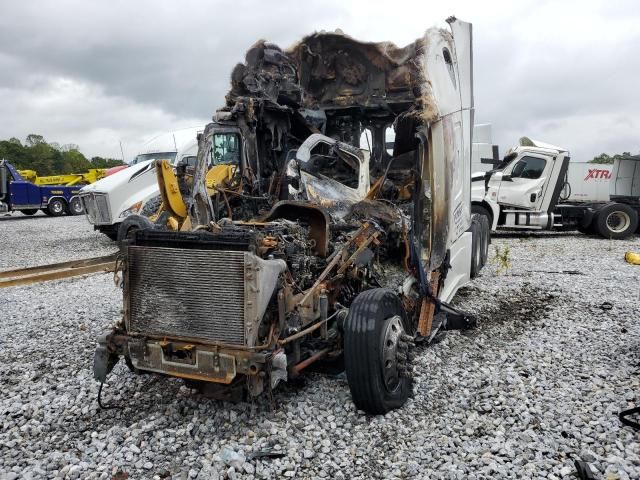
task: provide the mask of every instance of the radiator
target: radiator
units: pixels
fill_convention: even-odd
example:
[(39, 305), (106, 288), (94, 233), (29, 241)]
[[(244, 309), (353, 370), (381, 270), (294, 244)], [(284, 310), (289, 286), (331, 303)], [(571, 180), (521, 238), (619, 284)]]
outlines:
[(147, 335), (203, 339), (237, 345), (245, 345), (245, 264), (246, 252), (222, 250), (201, 250), (189, 248), (176, 248), (137, 246), (128, 246), (127, 289), (129, 299), (128, 330), (132, 333)]

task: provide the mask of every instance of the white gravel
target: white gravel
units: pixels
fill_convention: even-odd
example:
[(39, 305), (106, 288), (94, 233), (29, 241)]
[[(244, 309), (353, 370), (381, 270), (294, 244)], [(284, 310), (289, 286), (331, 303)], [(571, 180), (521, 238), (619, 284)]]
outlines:
[[(111, 375), (103, 393), (104, 401), (124, 408), (100, 411), (96, 402), (98, 385), (92, 378), (91, 367), (95, 337), (120, 315), (121, 298), (109, 274), (0, 290), (0, 380), (2, 391), (0, 398), (0, 478), (124, 478), (123, 471), (131, 478), (426, 478), (464, 479), (485, 478), (573, 478), (573, 458), (588, 460), (599, 478), (640, 479), (640, 434), (618, 423), (617, 412), (640, 403), (640, 327), (638, 317), (640, 267), (626, 264), (622, 256), (627, 249), (640, 250), (639, 239), (615, 242), (573, 234), (496, 238), (491, 248), (509, 246), (512, 268), (498, 276), (495, 263), (457, 297), (458, 305), (477, 314), (482, 326), (473, 332), (451, 332), (435, 345), (418, 348), (416, 392), (404, 408), (376, 418), (354, 410), (345, 376), (311, 375), (303, 385), (279, 387), (274, 396), (275, 409), (265, 400), (252, 403), (230, 404), (197, 398), (176, 379), (133, 375), (120, 363)], [(30, 263), (42, 263), (51, 258), (43, 248), (61, 250), (59, 258), (102, 254), (111, 245), (86, 229), (81, 218), (44, 219), (0, 222), (4, 267), (21, 265), (21, 255), (28, 255)], [(264, 458), (267, 452), (283, 454), (281, 458)], [(606, 301), (614, 307), (610, 311), (599, 307)]]
[(117, 250), (116, 244), (100, 233), (93, 230), (93, 226), (89, 224), (84, 215), (74, 216), (49, 217), (40, 212), (33, 216), (26, 216), (19, 212), (14, 212), (10, 215), (0, 214), (0, 270), (14, 269), (30, 266), (60, 262), (110, 254)]

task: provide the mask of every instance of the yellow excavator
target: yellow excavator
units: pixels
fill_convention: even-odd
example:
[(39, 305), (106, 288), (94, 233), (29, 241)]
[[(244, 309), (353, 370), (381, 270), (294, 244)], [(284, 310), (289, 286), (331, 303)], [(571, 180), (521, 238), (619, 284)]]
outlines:
[[(155, 223), (161, 218), (163, 213), (167, 214), (163, 220), (164, 225), (167, 229), (175, 231), (189, 231), (192, 227), (182, 193), (189, 185), (192, 180), (191, 176), (185, 176), (187, 185), (183, 185), (181, 190), (180, 181), (173, 168), (167, 160), (156, 160), (156, 173), (162, 202), (158, 211), (149, 219)], [(206, 189), (209, 197), (215, 196), (221, 187), (232, 187), (237, 170), (237, 166), (233, 164), (215, 165), (209, 169), (205, 178)]]
[(212, 203), (224, 202), (230, 215), (232, 210), (228, 198), (237, 196), (242, 189), (241, 162), (236, 133), (227, 133), (226, 131), (215, 135), (214, 147), (210, 151), (201, 153), (207, 156), (206, 162), (209, 167), (205, 174), (195, 170), (193, 164), (180, 164), (174, 167), (165, 159), (157, 159), (154, 164), (160, 200), (157, 210), (151, 214), (136, 214), (128, 216), (120, 225), (118, 233), (118, 240), (125, 240), (141, 229), (156, 228), (174, 231), (189, 231), (196, 228), (190, 218), (189, 209), (209, 208)]

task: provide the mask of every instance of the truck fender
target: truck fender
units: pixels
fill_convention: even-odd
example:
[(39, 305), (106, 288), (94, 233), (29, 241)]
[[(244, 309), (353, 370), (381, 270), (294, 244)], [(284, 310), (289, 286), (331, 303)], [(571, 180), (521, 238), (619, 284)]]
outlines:
[(487, 210), (490, 215), (489, 220), (491, 228), (491, 231), (495, 231), (497, 227), (498, 222), (500, 213), (500, 209), (499, 205), (493, 202), (487, 202), (485, 199), (481, 202), (472, 202), (472, 206), (477, 206)]
[(63, 201), (66, 206), (68, 202), (67, 200), (64, 196), (60, 195), (55, 195), (50, 197), (49, 197), (47, 201), (47, 205), (49, 205), (53, 199), (59, 199)]

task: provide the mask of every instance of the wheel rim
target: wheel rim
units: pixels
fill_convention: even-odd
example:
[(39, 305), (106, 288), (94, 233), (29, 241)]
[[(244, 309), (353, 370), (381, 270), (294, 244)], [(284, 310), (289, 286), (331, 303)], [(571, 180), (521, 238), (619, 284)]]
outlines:
[(625, 232), (623, 231), (627, 230), (631, 222), (630, 217), (626, 212), (620, 211), (614, 211), (609, 214), (606, 219), (606, 223), (608, 228), (611, 232), (618, 233)]
[(400, 374), (398, 367), (398, 347), (401, 337), (404, 333), (401, 318), (397, 315), (390, 318), (386, 323), (386, 327), (383, 338), (382, 364), (383, 376), (386, 389), (390, 392), (394, 392), (399, 388), (401, 383)]
[(62, 210), (62, 204), (59, 202), (53, 202), (51, 205), (51, 210), (56, 213), (60, 213)]
[(77, 214), (78, 214), (82, 213), (83, 209), (81, 204), (80, 201), (76, 200), (74, 200), (71, 204), (72, 211)]

